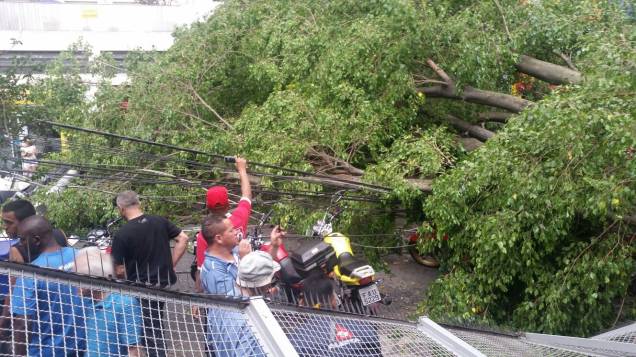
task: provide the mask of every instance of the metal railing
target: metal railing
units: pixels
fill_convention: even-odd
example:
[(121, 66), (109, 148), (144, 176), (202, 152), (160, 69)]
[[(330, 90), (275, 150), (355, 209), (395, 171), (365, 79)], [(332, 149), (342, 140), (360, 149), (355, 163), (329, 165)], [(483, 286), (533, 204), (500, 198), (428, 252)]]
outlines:
[[(160, 356), (410, 356), (572, 356), (592, 355), (636, 356), (633, 336), (636, 325), (588, 339), (536, 334), (502, 334), (458, 327), (441, 326), (424, 317), (415, 323), (300, 306), (270, 298), (256, 297), (233, 297), (192, 294), (134, 284), (16, 263), (0, 262), (0, 291), (10, 297), (8, 305), (3, 307), (3, 315), (0, 319), (0, 356), (12, 356), (25, 349), (32, 355), (68, 355), (78, 351), (85, 356), (123, 356), (127, 355)], [(24, 321), (28, 332), (22, 334)]]

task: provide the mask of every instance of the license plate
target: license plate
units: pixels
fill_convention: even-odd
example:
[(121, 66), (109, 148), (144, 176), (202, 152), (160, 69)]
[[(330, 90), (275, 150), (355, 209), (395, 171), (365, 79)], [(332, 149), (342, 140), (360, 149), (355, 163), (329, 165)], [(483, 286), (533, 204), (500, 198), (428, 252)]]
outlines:
[(373, 303), (377, 302), (381, 300), (381, 296), (380, 295), (379, 290), (375, 284), (370, 285), (370, 286), (360, 289), (359, 292), (362, 303), (365, 307)]

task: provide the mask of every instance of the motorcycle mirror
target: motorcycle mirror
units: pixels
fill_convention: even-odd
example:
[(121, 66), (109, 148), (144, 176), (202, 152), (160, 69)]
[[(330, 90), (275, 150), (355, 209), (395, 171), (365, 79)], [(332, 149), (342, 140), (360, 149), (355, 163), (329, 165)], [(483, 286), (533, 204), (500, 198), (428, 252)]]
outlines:
[(113, 219), (108, 220), (106, 224), (106, 228), (108, 228), (122, 220), (122, 218), (121, 216)]
[(262, 225), (269, 220), (270, 217), (273, 213), (273, 208), (271, 211), (270, 209), (267, 213), (263, 214), (263, 215), (260, 221), (260, 225)]

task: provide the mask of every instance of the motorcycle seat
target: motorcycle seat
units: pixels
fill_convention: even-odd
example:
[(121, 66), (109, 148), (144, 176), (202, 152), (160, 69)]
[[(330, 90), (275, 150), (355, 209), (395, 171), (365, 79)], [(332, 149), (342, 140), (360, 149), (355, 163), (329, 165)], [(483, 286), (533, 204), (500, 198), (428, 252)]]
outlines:
[(359, 259), (356, 259), (354, 256), (347, 252), (341, 254), (338, 258), (338, 262), (340, 273), (349, 276), (358, 268), (369, 265), (368, 263)]

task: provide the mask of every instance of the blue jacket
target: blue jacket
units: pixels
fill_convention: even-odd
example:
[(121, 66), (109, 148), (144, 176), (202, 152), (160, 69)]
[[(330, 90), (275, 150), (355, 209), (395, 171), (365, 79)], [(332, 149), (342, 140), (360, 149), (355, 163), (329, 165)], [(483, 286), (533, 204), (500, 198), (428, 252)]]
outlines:
[[(26, 315), (31, 322), (30, 339), (28, 349), (28, 356), (65, 356), (71, 351), (83, 350), (85, 342), (85, 332), (82, 307), (82, 300), (76, 288), (65, 284), (38, 279), (24, 277), (17, 279), (11, 299), (12, 313), (16, 315)], [(31, 263), (38, 266), (59, 269), (74, 261), (75, 250), (69, 247), (65, 247), (56, 252), (42, 253)]]

